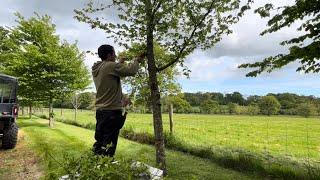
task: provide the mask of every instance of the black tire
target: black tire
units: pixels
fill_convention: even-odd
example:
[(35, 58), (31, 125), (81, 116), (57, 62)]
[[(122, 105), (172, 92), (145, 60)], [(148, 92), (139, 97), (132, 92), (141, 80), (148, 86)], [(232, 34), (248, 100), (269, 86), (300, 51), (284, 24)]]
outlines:
[(16, 123), (10, 123), (8, 127), (4, 129), (2, 141), (2, 148), (5, 149), (12, 149), (16, 146), (17, 142), (18, 131), (18, 127)]

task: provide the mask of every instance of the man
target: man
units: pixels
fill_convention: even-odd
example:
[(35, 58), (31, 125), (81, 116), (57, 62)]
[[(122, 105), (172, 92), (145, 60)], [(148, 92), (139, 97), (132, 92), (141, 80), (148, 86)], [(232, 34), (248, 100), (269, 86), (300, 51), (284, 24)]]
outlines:
[(122, 114), (122, 96), (123, 98), (120, 77), (133, 76), (137, 73), (139, 67), (139, 63), (143, 61), (145, 54), (140, 55), (139, 57), (135, 58), (133, 63), (128, 66), (124, 64), (124, 58), (120, 59), (118, 63), (116, 61), (116, 55), (113, 47), (109, 45), (101, 45), (98, 49), (98, 54), (102, 61), (99, 61), (94, 64), (92, 68), (92, 73), (97, 93), (96, 96), (96, 124), (95, 139), (96, 141), (93, 146), (93, 150), (96, 155), (103, 155), (113, 157), (116, 149), (119, 132), (119, 130), (123, 127), (126, 116)]

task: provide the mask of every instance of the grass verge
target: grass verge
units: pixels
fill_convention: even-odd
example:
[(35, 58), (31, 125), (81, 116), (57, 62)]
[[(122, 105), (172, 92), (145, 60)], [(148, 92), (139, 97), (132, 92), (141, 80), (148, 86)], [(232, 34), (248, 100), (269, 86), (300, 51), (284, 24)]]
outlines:
[[(281, 157), (277, 157), (267, 153), (263, 154), (257, 153), (242, 149), (229, 149), (211, 146), (212, 147), (204, 146), (193, 146), (169, 134), (165, 133), (165, 140), (166, 148), (190, 154), (198, 157), (207, 159), (223, 167), (228, 168), (242, 172), (245, 172), (249, 174), (256, 173), (264, 177), (290, 179), (320, 179), (320, 169), (319, 164), (311, 160), (296, 160), (291, 158)], [(154, 144), (154, 136), (148, 132), (135, 132), (133, 127), (121, 129), (120, 136), (127, 139), (141, 143), (152, 145)], [(85, 124), (76, 121), (65, 119), (56, 118), (57, 121), (93, 130), (95, 129), (95, 124), (91, 122)], [(46, 118), (46, 116), (41, 116), (42, 118)]]
[[(94, 132), (83, 128), (68, 125), (57, 121), (54, 128), (47, 127), (47, 121), (39, 118), (35, 118), (31, 119), (26, 119), (18, 120), (18, 125), (26, 134), (27, 141), (30, 147), (40, 156), (42, 164), (45, 170), (45, 179), (54, 179), (66, 173), (66, 171), (63, 167), (63, 165), (66, 161), (66, 155), (75, 159), (83, 156), (91, 147), (93, 143)], [(165, 179), (259, 179), (259, 177), (252, 175), (243, 174), (239, 172), (223, 168), (207, 160), (176, 151), (168, 150), (166, 155), (167, 157), (167, 164), (169, 176)], [(154, 161), (154, 155), (155, 151), (152, 146), (137, 143), (120, 138), (117, 152), (116, 159), (133, 159), (155, 166)]]

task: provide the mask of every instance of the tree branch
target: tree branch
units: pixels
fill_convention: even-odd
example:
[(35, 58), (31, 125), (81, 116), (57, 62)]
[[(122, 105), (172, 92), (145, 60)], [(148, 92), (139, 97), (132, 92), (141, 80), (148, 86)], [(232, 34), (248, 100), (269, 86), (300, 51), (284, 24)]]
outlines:
[(182, 46), (177, 56), (174, 58), (167, 64), (161, 67), (157, 68), (157, 72), (160, 72), (164, 70), (172, 65), (178, 61), (183, 53), (185, 49), (188, 45), (189, 42), (193, 37), (195, 33), (198, 28), (203, 22), (206, 18), (212, 11), (215, 0), (214, 2), (213, 0), (208, 9), (208, 10), (204, 15), (198, 24), (195, 25), (193, 30), (190, 36), (184, 41)]
[(157, 5), (154, 9), (152, 13), (152, 17), (154, 17), (155, 14), (159, 9), (160, 8), (163, 1), (164, 0), (160, 0)]

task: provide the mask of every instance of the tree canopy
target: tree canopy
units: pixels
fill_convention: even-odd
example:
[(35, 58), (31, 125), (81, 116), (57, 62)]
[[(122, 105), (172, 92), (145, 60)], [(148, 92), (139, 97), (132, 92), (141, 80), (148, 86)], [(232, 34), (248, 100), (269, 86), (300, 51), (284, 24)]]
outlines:
[(260, 109), (262, 114), (269, 115), (269, 116), (275, 114), (277, 114), (279, 112), (281, 105), (279, 102), (274, 96), (269, 95), (267, 96), (263, 96), (260, 101), (259, 104)]
[(260, 62), (243, 64), (238, 67), (243, 68), (253, 68), (257, 69), (248, 73), (247, 76), (256, 76), (263, 72), (272, 72), (273, 70), (281, 68), (293, 62), (297, 61), (301, 64), (296, 70), (306, 73), (319, 73), (320, 71), (320, 7), (320, 0), (296, 0), (294, 5), (289, 6), (279, 7), (275, 7), (271, 4), (266, 4), (265, 6), (258, 8), (255, 12), (259, 13), (263, 18), (270, 17), (274, 9), (280, 12), (270, 18), (268, 22), (269, 27), (260, 34), (263, 35), (276, 32), (291, 26), (295, 23), (300, 24), (297, 30), (301, 32), (301, 35), (279, 43), (284, 46), (290, 46), (288, 54), (279, 54), (275, 56), (271, 56), (264, 59)]
[(65, 41), (61, 42), (59, 37), (55, 33), (55, 25), (51, 23), (51, 19), (48, 15), (42, 16), (37, 14), (29, 19), (27, 19), (16, 13), (18, 26), (7, 29), (7, 35), (6, 40), (2, 42), (2, 49), (0, 55), (4, 59), (1, 71), (7, 74), (18, 77), (19, 83), (19, 94), (23, 99), (28, 99), (30, 103), (37, 101), (43, 101), (52, 104), (53, 100), (65, 94), (73, 92), (73, 91), (83, 89), (89, 85), (89, 74), (87, 69), (84, 64), (84, 53), (80, 52), (76, 44), (71, 44)]
[[(136, 76), (132, 77), (127, 77), (123, 79), (123, 84), (129, 87), (130, 90), (129, 93), (134, 102), (137, 94), (139, 98), (144, 98), (140, 101), (150, 105), (150, 90), (148, 86), (148, 71), (145, 63), (140, 66), (140, 67), (138, 72)], [(181, 90), (180, 86), (176, 80), (176, 76), (180, 74), (176, 67), (173, 66), (168, 68), (161, 73), (157, 77), (159, 83), (159, 87), (162, 95), (175, 94), (179, 93)], [(139, 55), (146, 48), (145, 44), (134, 43), (128, 49), (124, 51), (119, 53), (119, 57), (124, 57), (131, 60)], [(154, 47), (155, 57), (155, 61), (160, 63), (161, 62), (167, 62), (169, 59), (169, 55), (165, 52), (164, 48), (160, 47), (161, 46), (156, 43)]]

